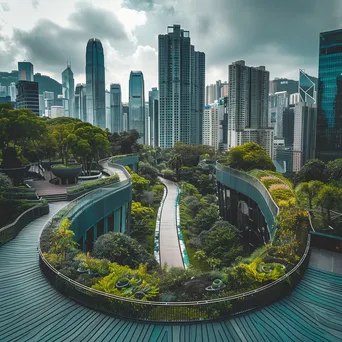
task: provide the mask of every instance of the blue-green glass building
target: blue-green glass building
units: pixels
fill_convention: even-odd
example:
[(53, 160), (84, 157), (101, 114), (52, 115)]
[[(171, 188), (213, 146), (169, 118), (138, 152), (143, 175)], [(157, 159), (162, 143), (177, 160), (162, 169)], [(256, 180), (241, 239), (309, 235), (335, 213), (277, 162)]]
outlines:
[(144, 79), (142, 71), (131, 71), (130, 75), (129, 84), (129, 112), (128, 129), (133, 131), (133, 129), (138, 131), (140, 135), (138, 142), (142, 144), (146, 143), (145, 138), (145, 121), (145, 107), (144, 84)]
[(317, 133), (316, 148), (316, 157), (324, 161), (328, 161), (338, 158), (342, 158), (342, 29), (320, 33), (319, 68), (318, 103)]
[(88, 41), (86, 49), (86, 88), (87, 110), (87, 121), (94, 125), (106, 129), (105, 96), (105, 78), (104, 55), (102, 44), (100, 40), (95, 38), (93, 38)]

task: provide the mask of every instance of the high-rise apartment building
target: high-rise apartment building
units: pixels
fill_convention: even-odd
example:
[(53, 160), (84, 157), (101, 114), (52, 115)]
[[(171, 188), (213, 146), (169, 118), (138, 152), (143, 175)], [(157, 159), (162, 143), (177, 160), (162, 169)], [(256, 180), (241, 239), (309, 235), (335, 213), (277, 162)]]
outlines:
[(65, 116), (65, 111), (64, 106), (52, 106), (50, 111), (48, 112), (50, 112), (50, 116), (52, 119), (55, 118), (61, 117)]
[(129, 130), (128, 126), (129, 116), (129, 105), (128, 103), (124, 103), (122, 104), (123, 108), (123, 131), (126, 132)]
[(217, 95), (216, 93), (217, 89), (216, 88), (216, 84), (206, 85), (206, 106), (207, 106), (214, 103), (217, 99)]
[(289, 105), (294, 105), (299, 102), (300, 102), (300, 97), (299, 93), (294, 93), (290, 95), (289, 100)]
[(119, 84), (111, 84), (110, 87), (110, 116), (111, 120), (110, 131), (113, 133), (119, 133), (123, 131), (123, 115), (122, 100), (121, 85)]
[(205, 106), (203, 118), (203, 136), (202, 140), (204, 145), (210, 146), (217, 150), (219, 149), (219, 110), (218, 112), (219, 105), (217, 101), (215, 103), (211, 105)]
[(18, 62), (18, 81), (28, 81), (33, 82), (34, 80), (34, 73), (33, 64), (29, 62), (23, 61), (25, 62)]
[(295, 105), (294, 110), (294, 131), (293, 154), (293, 172), (299, 171), (306, 162), (307, 161), (314, 158), (316, 139), (317, 111), (316, 105), (299, 102)]
[(299, 70), (299, 87), (298, 92), (300, 97), (300, 101), (309, 104), (316, 104), (316, 91), (318, 83), (318, 79), (307, 74), (306, 74), (304, 70)]
[(109, 130), (111, 129), (111, 125), (112, 119), (111, 121), (110, 99), (111, 101), (110, 91), (106, 90), (105, 91), (105, 109), (106, 121), (106, 125), (105, 127)]
[(70, 66), (69, 64), (66, 69), (62, 72), (62, 93), (64, 98), (68, 100), (68, 106), (65, 110), (65, 116), (71, 117), (75, 117), (75, 109), (74, 111), (75, 104), (74, 95), (75, 93), (74, 76)]
[(0, 97), (5, 97), (9, 96), (7, 93), (7, 88), (6, 86), (2, 86), (0, 83)]
[(93, 38), (88, 41), (86, 49), (86, 84), (87, 106), (87, 121), (94, 125), (102, 128), (106, 127), (105, 98), (105, 78), (104, 55), (102, 44), (100, 40), (95, 38)]
[(134, 129), (138, 131), (140, 136), (137, 143), (144, 144), (147, 137), (145, 137), (145, 107), (144, 84), (144, 79), (142, 71), (131, 71), (130, 75), (129, 84), (129, 116), (128, 127), (130, 131)]
[(316, 157), (326, 162), (338, 158), (342, 158), (342, 29), (320, 33), (319, 66), (319, 72), (318, 99), (317, 104), (318, 108), (317, 127)]
[(282, 92), (278, 92), (274, 94), (269, 94), (269, 107), (268, 122), (268, 126), (274, 128), (274, 136), (279, 139), (283, 137), (283, 113), (285, 109), (289, 106), (289, 97), (288, 92), (284, 91)]
[(76, 85), (75, 94), (75, 118), (79, 119), (85, 122), (87, 121), (87, 112), (86, 108), (87, 104), (86, 97), (86, 84), (84, 84), (80, 83)]
[(200, 144), (202, 141), (202, 126), (205, 97), (205, 54), (197, 51), (191, 43), (190, 35), (189, 31), (181, 29), (180, 25), (175, 25), (167, 27), (167, 34), (163, 34), (159, 35), (159, 100), (160, 107), (159, 108), (160, 119), (159, 146), (163, 148), (172, 148), (176, 142), (182, 142), (188, 144), (195, 143)]
[(16, 107), (19, 108), (26, 108), (31, 110), (37, 115), (39, 115), (39, 93), (38, 84), (37, 82), (23, 81), (18, 81), (17, 85), (17, 96)]
[(219, 123), (219, 150), (222, 151), (226, 151), (228, 147), (227, 145), (228, 141), (228, 101), (229, 101), (228, 97), (222, 97), (219, 101), (218, 111)]
[(154, 147), (158, 146), (159, 126), (159, 92), (157, 88), (155, 87), (156, 88), (152, 88), (149, 92), (149, 107), (150, 129), (150, 145)]
[(144, 114), (145, 122), (145, 144), (150, 145), (150, 125), (149, 108), (149, 103), (147, 100), (145, 103), (145, 116)]
[(241, 145), (247, 142), (254, 142), (258, 143), (266, 149), (271, 157), (273, 153), (273, 129), (268, 127), (268, 106), (269, 84), (269, 73), (263, 66), (259, 67), (249, 67), (245, 65), (245, 61), (238, 61), (229, 65), (229, 87), (228, 132), (228, 149)]
[(225, 82), (221, 84), (221, 94), (220, 96), (221, 98), (228, 97), (229, 93), (229, 89), (228, 82)]

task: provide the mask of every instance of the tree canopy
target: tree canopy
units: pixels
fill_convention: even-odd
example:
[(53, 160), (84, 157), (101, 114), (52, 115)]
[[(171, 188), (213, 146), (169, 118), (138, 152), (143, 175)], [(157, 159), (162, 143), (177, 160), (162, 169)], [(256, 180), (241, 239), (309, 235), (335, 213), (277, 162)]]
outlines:
[(230, 167), (241, 170), (248, 171), (255, 169), (268, 170), (275, 171), (275, 167), (270, 157), (267, 153), (266, 150), (256, 143), (251, 142), (230, 149), (229, 152), (227, 162)]
[(301, 170), (296, 173), (295, 178), (295, 183), (297, 184), (303, 182), (309, 182), (315, 180), (323, 182), (327, 181), (326, 180), (325, 172), (326, 166), (326, 164), (322, 161), (318, 159), (312, 159), (314, 160), (309, 160), (302, 168)]

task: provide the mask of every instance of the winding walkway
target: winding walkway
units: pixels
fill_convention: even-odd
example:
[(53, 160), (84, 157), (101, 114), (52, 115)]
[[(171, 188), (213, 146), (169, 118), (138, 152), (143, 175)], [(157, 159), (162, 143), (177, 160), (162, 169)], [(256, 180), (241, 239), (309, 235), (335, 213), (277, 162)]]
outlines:
[(176, 208), (176, 202), (178, 195), (178, 191), (177, 186), (174, 182), (161, 178), (161, 180), (167, 189), (167, 195), (164, 204), (161, 216), (160, 229), (160, 261), (161, 265), (166, 264), (171, 267), (180, 267), (184, 268), (182, 256), (179, 244), (177, 229)]
[(179, 342), (224, 341), (323, 341), (340, 341), (342, 337), (342, 276), (310, 267), (302, 281), (291, 295), (269, 307), (226, 321), (211, 323), (184, 325), (161, 325), (137, 323), (113, 318), (84, 307), (66, 298), (54, 290), (41, 273), (38, 263), (37, 240), (40, 231), (49, 218), (65, 204), (59, 203), (50, 205), (51, 212), (28, 225), (16, 238), (0, 248), (0, 341), (118, 341), (133, 342), (148, 341)]

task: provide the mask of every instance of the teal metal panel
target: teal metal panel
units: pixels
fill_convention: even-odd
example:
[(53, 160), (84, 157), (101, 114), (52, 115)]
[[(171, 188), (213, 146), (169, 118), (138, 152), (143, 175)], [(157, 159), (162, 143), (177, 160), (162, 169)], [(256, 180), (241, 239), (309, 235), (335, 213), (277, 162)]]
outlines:
[(121, 232), (120, 212), (120, 208), (114, 211), (114, 231), (117, 232)]
[(256, 202), (265, 218), (267, 224), (271, 239), (272, 241), (276, 229), (275, 224), (275, 218), (278, 212), (278, 208), (275, 204), (267, 190), (260, 181), (253, 177), (243, 172), (229, 168), (219, 164), (217, 164), (216, 169), (216, 175), (217, 181), (238, 192), (243, 194)]
[(122, 205), (122, 214), (121, 221), (122, 233), (125, 233), (127, 229), (126, 228), (126, 218), (127, 208), (125, 204), (123, 207)]
[(137, 155), (132, 155), (130, 156), (126, 156), (119, 159), (117, 159), (112, 163), (118, 164), (124, 166), (129, 166), (133, 171), (137, 171), (139, 160), (139, 156)]

